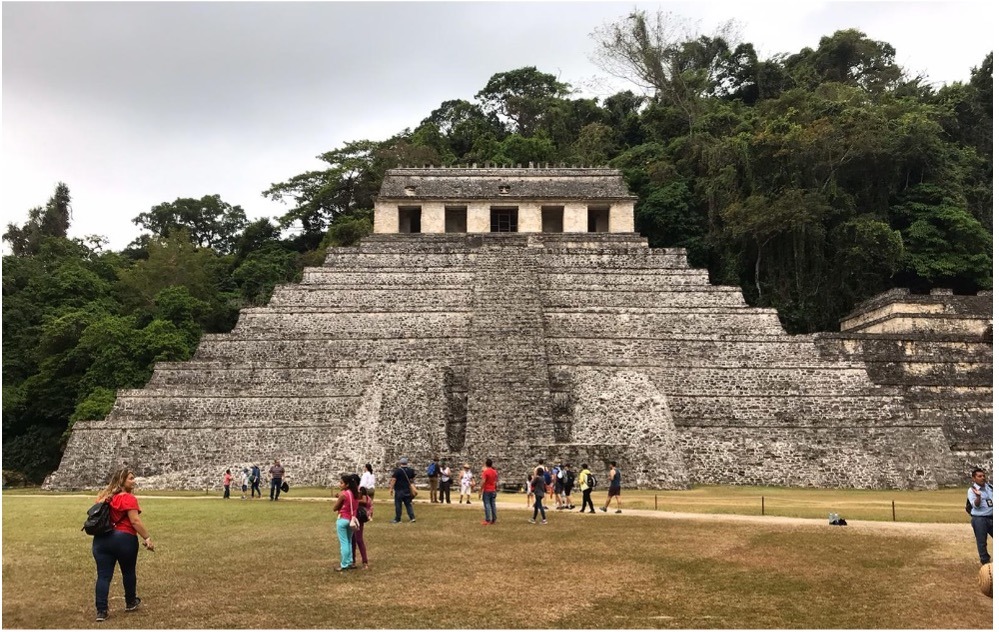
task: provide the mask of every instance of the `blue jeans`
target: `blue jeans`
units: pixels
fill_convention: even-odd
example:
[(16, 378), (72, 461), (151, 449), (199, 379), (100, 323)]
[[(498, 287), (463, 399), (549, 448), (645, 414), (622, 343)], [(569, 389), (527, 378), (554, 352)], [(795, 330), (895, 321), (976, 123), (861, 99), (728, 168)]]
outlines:
[(535, 502), (533, 507), (534, 509), (533, 520), (536, 520), (540, 510), (542, 520), (546, 520), (546, 516), (545, 511), (543, 504), (543, 496), (539, 496), (535, 495)]
[(482, 497), (485, 513), (485, 520), (492, 523), (496, 522), (496, 491), (490, 491), (488, 492), (483, 492)]
[(92, 551), (97, 567), (97, 578), (95, 590), (95, 604), (98, 612), (108, 612), (108, 595), (116, 563), (120, 567), (126, 604), (134, 603), (136, 596), (136, 564), (139, 545), (137, 536), (116, 530), (111, 533), (93, 537)]
[(411, 520), (415, 520), (415, 516), (412, 505), (412, 497), (407, 494), (407, 495), (400, 494), (397, 490), (394, 495), (395, 515), (395, 521), (401, 521), (401, 513), (403, 504), (405, 504), (406, 510), (408, 515)]
[(270, 488), (270, 500), (277, 500), (279, 497), (281, 492), (282, 478), (272, 478)]
[(340, 547), (340, 568), (347, 568), (353, 564), (353, 560), (351, 536), (349, 525), (349, 520), (339, 516), (336, 522), (336, 529)]
[(981, 564), (987, 564), (991, 559), (987, 549), (987, 538), (993, 535), (993, 516), (972, 516), (971, 523), (975, 536)]

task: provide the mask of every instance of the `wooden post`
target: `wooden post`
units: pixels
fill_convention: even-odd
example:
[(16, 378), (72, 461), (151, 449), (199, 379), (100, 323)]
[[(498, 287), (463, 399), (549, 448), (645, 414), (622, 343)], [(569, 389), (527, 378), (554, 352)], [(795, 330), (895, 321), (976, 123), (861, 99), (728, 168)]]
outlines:
[(761, 515), (765, 515), (765, 497), (761, 495)]
[(654, 497), (654, 507), (657, 511), (658, 507), (658, 497), (657, 493)]
[(892, 512), (893, 522), (896, 521), (895, 501), (893, 499), (892, 501)]

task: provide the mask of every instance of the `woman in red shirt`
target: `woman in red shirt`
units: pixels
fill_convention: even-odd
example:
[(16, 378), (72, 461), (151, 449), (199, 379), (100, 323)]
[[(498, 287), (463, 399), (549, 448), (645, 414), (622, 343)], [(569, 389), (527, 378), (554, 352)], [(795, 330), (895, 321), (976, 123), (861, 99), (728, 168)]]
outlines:
[(108, 502), (110, 506), (110, 518), (114, 528), (110, 532), (93, 538), (92, 552), (97, 565), (96, 598), (97, 622), (108, 619), (108, 595), (116, 563), (121, 569), (127, 611), (133, 611), (138, 608), (141, 600), (136, 596), (136, 564), (139, 546), (137, 535), (142, 537), (143, 545), (150, 551), (154, 551), (154, 546), (146, 529), (139, 516), (141, 512), (136, 497), (132, 494), (135, 484), (134, 473), (125, 467), (114, 472), (109, 485), (97, 496), (97, 502)]

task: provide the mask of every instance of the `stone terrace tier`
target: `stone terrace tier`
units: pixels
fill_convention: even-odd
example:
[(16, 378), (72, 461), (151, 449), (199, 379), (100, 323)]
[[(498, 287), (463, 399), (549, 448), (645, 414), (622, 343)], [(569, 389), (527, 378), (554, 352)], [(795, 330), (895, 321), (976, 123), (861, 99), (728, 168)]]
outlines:
[[(339, 474), (372, 462), (383, 486), (396, 459), (409, 456), (419, 473), (434, 455), (455, 464), (493, 458), (504, 482), (519, 481), (539, 459), (586, 464), (599, 473), (616, 460), (629, 487), (685, 488), (693, 483), (919, 488), (958, 483), (970, 459), (991, 464), (991, 368), (991, 343), (969, 334), (901, 339), (891, 334), (786, 335), (774, 310), (747, 307), (738, 288), (711, 286), (706, 271), (690, 269), (682, 249), (651, 249), (637, 233), (374, 234), (353, 247), (332, 249), (322, 267), (305, 269), (302, 282), (276, 288), (268, 307), (243, 310), (232, 333), (204, 336), (192, 361), (159, 364), (146, 388), (122, 391), (107, 420), (76, 423), (60, 467), (46, 483), (49, 488), (97, 488), (115, 463), (131, 463), (146, 487), (217, 488), (223, 470), (281, 460), (293, 485), (331, 485)], [(854, 315), (857, 323), (888, 323), (895, 313), (884, 303), (871, 303), (875, 316)]]

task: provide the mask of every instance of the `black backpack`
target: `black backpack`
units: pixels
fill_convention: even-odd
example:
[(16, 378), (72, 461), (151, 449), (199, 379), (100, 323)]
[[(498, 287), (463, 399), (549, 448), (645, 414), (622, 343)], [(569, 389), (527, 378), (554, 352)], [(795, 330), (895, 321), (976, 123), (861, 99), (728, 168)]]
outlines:
[(973, 506), (970, 500), (966, 499), (966, 501), (965, 510), (967, 514), (971, 515)]
[(103, 535), (110, 532), (114, 529), (115, 524), (111, 522), (110, 506), (109, 502), (105, 501), (96, 503), (88, 510), (86, 519), (81, 530), (85, 531), (88, 535), (95, 536)]
[(588, 473), (586, 477), (586, 485), (591, 489), (595, 489), (597, 482), (595, 477), (592, 473)]
[(367, 523), (370, 519), (366, 505), (362, 504), (358, 507), (356, 515), (359, 523)]

